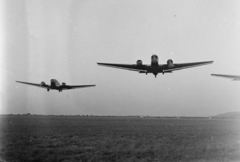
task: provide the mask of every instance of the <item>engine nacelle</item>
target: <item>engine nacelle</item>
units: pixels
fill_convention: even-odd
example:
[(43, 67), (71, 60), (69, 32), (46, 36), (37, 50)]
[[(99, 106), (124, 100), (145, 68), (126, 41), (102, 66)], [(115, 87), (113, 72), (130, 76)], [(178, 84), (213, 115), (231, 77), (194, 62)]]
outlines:
[(168, 61), (167, 59), (167, 67), (169, 68), (173, 68), (174, 67), (173, 60), (169, 59)]
[(136, 66), (142, 66), (142, 60), (137, 60), (136, 64), (138, 65)]
[(66, 83), (64, 82), (63, 81), (62, 86), (66, 86)]
[(42, 81), (40, 85), (41, 86), (42, 86), (46, 85), (44, 81)]

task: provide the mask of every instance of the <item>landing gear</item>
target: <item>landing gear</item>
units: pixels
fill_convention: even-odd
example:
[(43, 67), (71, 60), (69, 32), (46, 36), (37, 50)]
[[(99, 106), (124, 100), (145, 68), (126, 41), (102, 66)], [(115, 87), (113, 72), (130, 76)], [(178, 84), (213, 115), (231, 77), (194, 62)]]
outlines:
[(49, 93), (49, 88), (47, 90)]

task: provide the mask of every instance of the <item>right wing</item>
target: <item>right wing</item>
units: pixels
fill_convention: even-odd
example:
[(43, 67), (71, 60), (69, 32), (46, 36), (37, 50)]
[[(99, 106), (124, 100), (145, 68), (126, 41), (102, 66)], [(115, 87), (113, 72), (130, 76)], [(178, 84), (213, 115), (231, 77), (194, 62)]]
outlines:
[(167, 67), (166, 63), (165, 65), (162, 66), (165, 66), (164, 72), (171, 72), (173, 71), (185, 69), (194, 67), (210, 64), (214, 62), (212, 61), (207, 61), (203, 62), (199, 62), (185, 63), (175, 63), (174, 62), (173, 67)]
[(216, 74), (210, 74), (213, 76), (221, 77), (233, 79), (235, 81), (240, 81), (240, 76), (234, 75), (230, 75)]
[(51, 89), (51, 87), (49, 85), (45, 84), (41, 84), (31, 83), (19, 81), (16, 81), (16, 82), (28, 85), (35, 86), (40, 88)]
[(97, 85), (66, 85), (65, 87), (64, 85), (62, 89), (65, 90), (72, 89), (81, 88), (92, 87)]
[(145, 73), (146, 73), (149, 66), (147, 65), (141, 65), (139, 66), (135, 64), (118, 64), (102, 63), (96, 63), (101, 66), (105, 66), (115, 68), (123, 69), (127, 70), (140, 72)]

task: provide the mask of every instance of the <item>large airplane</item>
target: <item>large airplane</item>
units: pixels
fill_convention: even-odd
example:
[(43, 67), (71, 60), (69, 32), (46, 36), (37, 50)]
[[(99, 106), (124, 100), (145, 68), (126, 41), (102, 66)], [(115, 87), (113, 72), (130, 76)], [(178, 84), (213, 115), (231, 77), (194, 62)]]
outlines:
[(71, 89), (82, 88), (96, 86), (94, 85), (65, 85), (67, 84), (63, 82), (62, 85), (55, 79), (51, 79), (50, 81), (50, 85), (44, 83), (46, 82), (42, 81), (40, 84), (32, 83), (24, 82), (20, 81), (16, 81), (16, 82), (29, 85), (35, 86), (40, 88), (44, 88), (48, 90), (46, 91), (53, 90), (58, 90), (60, 92), (63, 90), (67, 90)]
[(234, 75), (230, 75), (216, 74), (210, 74), (213, 76), (222, 77), (226, 78), (233, 79), (233, 81), (240, 81), (240, 76)]
[(154, 54), (154, 55), (151, 56), (151, 65), (144, 65), (142, 62), (142, 60), (137, 60), (136, 64), (121, 64), (103, 63), (96, 63), (101, 66), (106, 66), (110, 67), (123, 69), (127, 70), (136, 71), (140, 73), (146, 73), (144, 74), (153, 73), (154, 76), (155, 74), (155, 79), (158, 73), (160, 73), (164, 74), (165, 73), (172, 73), (172, 71), (174, 71), (199, 66), (213, 63), (213, 61), (200, 62), (186, 63), (173, 63), (173, 61), (171, 59), (167, 60), (167, 64), (159, 64), (158, 61), (158, 56)]

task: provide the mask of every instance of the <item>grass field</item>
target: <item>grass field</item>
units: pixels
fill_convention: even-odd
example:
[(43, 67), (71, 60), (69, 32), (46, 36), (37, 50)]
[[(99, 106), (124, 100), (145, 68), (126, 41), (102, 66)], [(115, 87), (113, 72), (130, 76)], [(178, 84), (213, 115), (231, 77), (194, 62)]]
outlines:
[(125, 162), (138, 161), (142, 162), (147, 161), (170, 161), (190, 161), (199, 162), (240, 161), (240, 120), (209, 119), (196, 119), (152, 118), (122, 117), (92, 117), (70, 116), (47, 116), (25, 115), (2, 115), (0, 118), (0, 161), (14, 162), (23, 161), (54, 161), (58, 162), (77, 161), (127, 161)]

